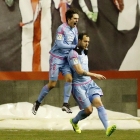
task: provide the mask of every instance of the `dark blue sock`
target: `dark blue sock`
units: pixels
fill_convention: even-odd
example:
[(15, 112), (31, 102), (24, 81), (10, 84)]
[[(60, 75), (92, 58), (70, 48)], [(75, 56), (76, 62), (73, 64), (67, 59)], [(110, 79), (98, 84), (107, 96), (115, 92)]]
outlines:
[(87, 116), (90, 116), (86, 114), (85, 111), (86, 110), (81, 110), (77, 115), (76, 117), (72, 119), (72, 121), (75, 125), (76, 124), (81, 120), (85, 119)]

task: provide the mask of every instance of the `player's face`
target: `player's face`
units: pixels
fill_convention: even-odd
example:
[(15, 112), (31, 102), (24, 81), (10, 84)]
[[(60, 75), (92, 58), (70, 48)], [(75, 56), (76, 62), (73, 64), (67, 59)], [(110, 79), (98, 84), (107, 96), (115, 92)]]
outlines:
[(73, 17), (70, 19), (68, 19), (68, 25), (73, 28), (77, 25), (79, 17), (79, 15), (77, 14), (73, 14)]
[(82, 40), (81, 41), (80, 45), (84, 50), (88, 48), (89, 42), (90, 41), (89, 37), (88, 37), (85, 35), (84, 35)]

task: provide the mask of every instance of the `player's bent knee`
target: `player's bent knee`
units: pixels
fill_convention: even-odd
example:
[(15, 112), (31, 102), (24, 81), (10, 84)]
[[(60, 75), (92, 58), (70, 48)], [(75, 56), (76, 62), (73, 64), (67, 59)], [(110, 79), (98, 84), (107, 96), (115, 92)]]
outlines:
[(72, 82), (72, 76), (70, 76), (66, 78), (66, 82)]
[(89, 115), (93, 112), (93, 108), (89, 108), (85, 110), (85, 112), (88, 116)]
[(95, 98), (92, 103), (93, 103), (93, 105), (97, 108), (103, 105), (100, 97), (96, 98)]
[(65, 81), (67, 82), (72, 82), (72, 78), (70, 78)]
[(100, 102), (96, 102), (94, 105), (96, 108), (102, 106), (103, 105), (102, 102), (98, 101)]
[(50, 85), (50, 89), (54, 88), (56, 86), (54, 85)]
[(51, 89), (55, 87), (57, 82), (55, 81), (49, 81), (49, 83), (47, 85), (49, 89)]

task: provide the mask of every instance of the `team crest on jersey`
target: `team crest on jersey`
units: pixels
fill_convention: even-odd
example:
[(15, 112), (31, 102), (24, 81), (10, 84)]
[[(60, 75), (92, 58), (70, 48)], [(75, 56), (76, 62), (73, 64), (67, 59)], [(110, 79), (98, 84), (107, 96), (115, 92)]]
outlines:
[(57, 40), (62, 40), (62, 34), (58, 34), (57, 36)]
[(78, 63), (78, 59), (76, 58), (73, 59), (74, 64), (77, 64)]

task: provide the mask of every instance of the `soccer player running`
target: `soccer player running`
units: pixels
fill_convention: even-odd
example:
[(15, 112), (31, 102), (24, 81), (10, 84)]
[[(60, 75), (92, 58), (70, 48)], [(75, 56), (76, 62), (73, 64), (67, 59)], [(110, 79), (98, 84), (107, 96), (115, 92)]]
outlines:
[(32, 108), (32, 112), (35, 116), (41, 103), (44, 98), (49, 92), (52, 88), (54, 88), (56, 84), (58, 79), (59, 73), (60, 72), (62, 73), (65, 79), (64, 94), (64, 102), (62, 108), (62, 110), (67, 112), (68, 113), (72, 113), (72, 112), (69, 107), (68, 101), (70, 97), (71, 93), (72, 85), (72, 77), (70, 67), (67, 60), (67, 57), (70, 51), (71, 50), (75, 48), (78, 43), (78, 33), (76, 25), (77, 25), (79, 17), (78, 13), (76, 9), (68, 9), (66, 13), (66, 23), (64, 23), (58, 27), (56, 34), (56, 38), (53, 46), (51, 50), (50, 51), (50, 57), (49, 62), (50, 66), (49, 73), (49, 83), (43, 87), (37, 100), (34, 104)]
[(84, 119), (90, 115), (92, 113), (93, 109), (92, 105), (93, 105), (97, 108), (99, 117), (104, 126), (104, 127), (106, 131), (106, 135), (109, 136), (115, 131), (116, 127), (116, 125), (109, 127), (107, 114), (105, 109), (101, 101), (100, 95), (101, 97), (103, 94), (101, 88), (90, 78), (93, 77), (94, 77), (100, 80), (107, 79), (102, 75), (98, 74), (89, 72), (88, 63), (88, 59), (87, 55), (88, 51), (88, 47), (90, 39), (88, 35), (85, 33), (81, 33), (78, 37), (78, 43), (77, 47), (73, 50), (71, 50), (68, 56), (68, 61), (70, 66), (72, 70), (73, 79), (72, 84), (73, 84), (72, 88), (72, 92), (75, 99), (79, 105), (79, 106), (81, 110), (74, 119), (70, 119), (70, 123), (71, 123), (75, 132), (80, 133), (81, 133), (81, 129), (80, 131), (78, 124), (79, 121)]

